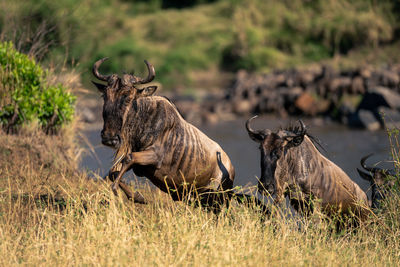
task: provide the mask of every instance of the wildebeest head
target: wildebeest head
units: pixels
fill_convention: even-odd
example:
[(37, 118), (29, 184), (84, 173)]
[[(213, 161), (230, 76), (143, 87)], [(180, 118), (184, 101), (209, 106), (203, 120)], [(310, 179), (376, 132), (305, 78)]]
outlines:
[(117, 74), (107, 75), (101, 75), (98, 69), (103, 62), (109, 58), (103, 58), (94, 63), (92, 71), (96, 78), (107, 83), (108, 84), (102, 84), (94, 82), (94, 84), (102, 94), (104, 99), (103, 112), (103, 118), (104, 122), (103, 129), (101, 132), (101, 138), (104, 145), (110, 146), (116, 148), (121, 144), (121, 139), (120, 135), (122, 127), (130, 108), (130, 104), (134, 100), (143, 97), (153, 95), (158, 86), (150, 86), (142, 88), (136, 87), (139, 85), (151, 82), (155, 76), (155, 71), (153, 66), (145, 60), (148, 71), (148, 76), (144, 79), (132, 74), (123, 74), (121, 78)]
[(390, 178), (395, 176), (395, 172), (392, 170), (388, 170), (375, 167), (371, 167), (367, 166), (365, 162), (369, 157), (374, 154), (369, 154), (361, 159), (360, 162), (361, 165), (368, 173), (361, 170), (357, 168), (357, 170), (361, 177), (362, 178), (370, 182), (371, 186), (371, 208), (379, 208), (380, 201), (384, 199), (386, 194), (388, 190), (395, 185), (394, 179)]
[(251, 139), (260, 144), (261, 158), (261, 177), (258, 186), (259, 190), (265, 194), (267, 192), (273, 197), (277, 192), (281, 192), (284, 181), (279, 181), (275, 174), (279, 159), (290, 149), (299, 145), (303, 142), (306, 131), (304, 124), (300, 119), (300, 128), (296, 128), (294, 131), (282, 130), (282, 129), (276, 132), (272, 132), (268, 129), (255, 131), (250, 127), (250, 123), (256, 116), (247, 120), (246, 124), (246, 128)]

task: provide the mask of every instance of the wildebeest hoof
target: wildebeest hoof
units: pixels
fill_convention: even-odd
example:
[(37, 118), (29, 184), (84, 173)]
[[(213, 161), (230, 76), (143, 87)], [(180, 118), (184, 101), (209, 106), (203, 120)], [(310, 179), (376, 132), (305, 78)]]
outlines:
[(113, 183), (118, 176), (119, 174), (119, 171), (113, 171), (115, 172), (110, 172), (108, 175), (108, 177)]
[(137, 192), (134, 192), (134, 194), (133, 199), (134, 203), (145, 204), (147, 204), (147, 202), (141, 193)]
[(113, 193), (117, 196), (118, 194), (118, 190), (117, 192), (118, 188), (118, 184), (114, 183), (112, 185), (112, 189)]

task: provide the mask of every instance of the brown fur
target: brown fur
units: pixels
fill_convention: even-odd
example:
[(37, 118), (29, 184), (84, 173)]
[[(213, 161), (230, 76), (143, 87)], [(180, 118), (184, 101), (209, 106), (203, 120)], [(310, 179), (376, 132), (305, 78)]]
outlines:
[[(106, 76), (99, 73), (98, 68), (106, 59), (101, 59), (93, 65), (93, 74), (99, 79), (107, 82), (107, 85), (94, 83), (102, 93), (104, 98), (103, 115), (104, 125), (101, 134), (103, 144), (110, 146), (117, 149), (114, 166), (110, 171), (110, 179), (114, 181), (112, 187), (115, 194), (119, 185), (129, 198), (132, 198), (132, 192), (122, 183), (121, 179), (124, 173), (131, 169), (138, 175), (147, 177), (160, 189), (171, 194), (174, 199), (182, 199), (188, 190), (194, 190), (198, 193), (204, 194), (227, 190), (232, 188), (235, 172), (229, 158), (220, 146), (195, 127), (183, 119), (173, 104), (165, 98), (153, 95), (157, 87), (151, 86), (140, 89), (136, 85), (150, 82), (155, 76), (154, 67), (145, 60), (149, 73), (146, 80), (128, 73), (119, 78), (116, 74)], [(142, 202), (140, 196), (135, 195), (134, 199)]]
[(174, 105), (164, 98), (157, 96), (152, 96), (134, 100), (132, 104), (133, 109), (122, 127), (121, 135), (122, 143), (118, 150), (116, 158), (122, 156), (128, 158), (123, 165), (119, 178), (130, 168), (137, 174), (148, 178), (163, 191), (172, 193), (174, 198), (181, 199), (186, 187), (194, 186), (198, 193), (231, 189), (233, 184), (234, 174), (234, 169), (228, 157), (221, 147), (194, 126), (184, 120), (179, 113)]
[(304, 124), (300, 121), (301, 128), (294, 128), (282, 129), (275, 133), (268, 130), (258, 131), (253, 131), (249, 125), (251, 119), (249, 119), (246, 124), (247, 129), (251, 138), (260, 144), (261, 158), (261, 176), (259, 187), (264, 193), (268, 193), (275, 197), (275, 202), (281, 202), (288, 195), (292, 205), (299, 211), (310, 212), (308, 202), (313, 199), (319, 199), (322, 210), (329, 215), (339, 211), (343, 213), (353, 213), (363, 218), (370, 212), (367, 197), (365, 193), (357, 184), (353, 182), (343, 170), (325, 157), (319, 152), (310, 138), (306, 133)]
[(322, 155), (315, 147), (309, 138), (306, 135), (301, 145), (288, 150), (286, 154), (282, 158), (278, 160), (275, 175), (278, 184), (276, 194), (277, 200), (281, 200), (288, 188), (295, 192), (298, 190), (305, 195), (301, 198), (306, 198), (311, 195), (317, 199), (321, 200), (320, 204), (322, 209), (327, 212), (334, 211), (332, 212), (341, 211), (346, 212), (351, 211), (355, 214), (365, 216), (368, 212), (368, 201), (365, 192), (355, 183), (354, 183), (342, 169)]

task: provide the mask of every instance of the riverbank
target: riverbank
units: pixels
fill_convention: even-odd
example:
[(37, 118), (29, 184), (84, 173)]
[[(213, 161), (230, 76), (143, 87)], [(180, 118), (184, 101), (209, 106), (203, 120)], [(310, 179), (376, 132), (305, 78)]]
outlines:
[(297, 68), (273, 71), (267, 74), (250, 73), (243, 70), (238, 72), (231, 85), (224, 91), (204, 95), (199, 101), (194, 98), (172, 95), (171, 98), (186, 118), (194, 121), (198, 124), (216, 122), (244, 116), (249, 117), (256, 114), (273, 114), (281, 118), (297, 116), (312, 118), (319, 118), (320, 122), (329, 121), (335, 121), (353, 128), (359, 128), (373, 130), (400, 127), (400, 65), (388, 65), (380, 67), (365, 66), (345, 71), (338, 71), (327, 65), (315, 64), (306, 68)]

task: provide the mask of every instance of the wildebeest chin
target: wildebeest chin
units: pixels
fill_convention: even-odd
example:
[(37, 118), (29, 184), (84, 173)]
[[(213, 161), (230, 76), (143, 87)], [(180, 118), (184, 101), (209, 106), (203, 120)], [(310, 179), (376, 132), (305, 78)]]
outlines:
[[(107, 85), (95, 83), (98, 89), (102, 92), (104, 100), (103, 113), (104, 125), (101, 135), (103, 144), (116, 148), (115, 164), (111, 170), (109, 176), (114, 182), (112, 186), (113, 191), (117, 194), (117, 186), (121, 185), (128, 198), (132, 198), (132, 193), (126, 185), (121, 180), (123, 174), (131, 168), (137, 175), (146, 177), (164, 192), (169, 192), (175, 200), (181, 199), (187, 189), (196, 191), (198, 195), (224, 191), (232, 188), (235, 172), (229, 158), (219, 145), (194, 126), (184, 120), (174, 105), (166, 98), (153, 95), (157, 87), (151, 86), (138, 90), (137, 85), (151, 82), (155, 76), (154, 67), (146, 61), (148, 76), (144, 79), (127, 73), (121, 77), (115, 74), (106, 76), (99, 73), (98, 68), (107, 59), (101, 59), (94, 64), (93, 73), (97, 79), (107, 82)], [(134, 199), (140, 203), (144, 199), (135, 193)]]
[(315, 198), (320, 200), (321, 209), (329, 215), (338, 211), (347, 213), (351, 212), (361, 216), (367, 215), (369, 211), (367, 197), (365, 193), (357, 184), (352, 181), (342, 169), (322, 155), (315, 146), (310, 137), (307, 133), (303, 122), (299, 120), (299, 127), (291, 127), (273, 132), (267, 129), (254, 131), (250, 126), (250, 122), (254, 117), (246, 121), (246, 128), (251, 139), (260, 144), (261, 160), (261, 175), (259, 183), (259, 188), (264, 194), (271, 195), (276, 203), (281, 202), (285, 196), (289, 197), (291, 203), (297, 211), (307, 212), (311, 212), (309, 203), (311, 199)]

